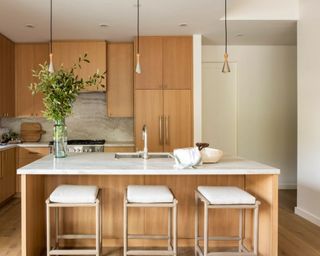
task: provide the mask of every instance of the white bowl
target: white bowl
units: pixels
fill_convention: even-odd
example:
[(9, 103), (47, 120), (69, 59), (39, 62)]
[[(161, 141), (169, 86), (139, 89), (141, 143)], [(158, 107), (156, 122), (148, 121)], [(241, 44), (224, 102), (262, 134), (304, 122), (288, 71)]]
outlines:
[(203, 163), (216, 163), (221, 159), (223, 155), (223, 151), (219, 150), (220, 149), (209, 148), (205, 148), (200, 151)]

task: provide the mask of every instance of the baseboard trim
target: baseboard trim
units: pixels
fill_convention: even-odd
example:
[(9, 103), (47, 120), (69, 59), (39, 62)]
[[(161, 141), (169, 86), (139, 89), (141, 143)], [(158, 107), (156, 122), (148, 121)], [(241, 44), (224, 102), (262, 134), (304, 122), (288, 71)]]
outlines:
[(282, 190), (293, 190), (297, 189), (297, 184), (279, 184), (279, 189)]
[(303, 218), (320, 227), (320, 218), (314, 215), (313, 214), (298, 207), (295, 207), (295, 214)]

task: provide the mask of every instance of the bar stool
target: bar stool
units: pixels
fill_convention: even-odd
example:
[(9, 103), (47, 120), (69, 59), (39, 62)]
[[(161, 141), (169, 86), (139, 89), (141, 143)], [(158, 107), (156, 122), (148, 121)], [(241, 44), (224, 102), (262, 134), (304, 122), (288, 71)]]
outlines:
[[(173, 194), (168, 187), (164, 186), (134, 185), (129, 185), (124, 194), (124, 256), (131, 255), (170, 255), (177, 256), (177, 204), (178, 202), (175, 198)], [(133, 234), (128, 234), (128, 208), (132, 207), (151, 207), (168, 208), (168, 235), (149, 235), (145, 234), (141, 235)], [(128, 239), (149, 239), (168, 240), (168, 250), (128, 250)]]
[[(255, 197), (243, 190), (237, 187), (223, 186), (199, 186), (195, 192), (195, 201), (196, 205), (195, 212), (195, 255), (199, 254), (202, 256), (213, 255), (244, 256), (257, 256), (258, 254), (259, 208), (260, 203)], [(222, 237), (208, 237), (208, 209), (239, 209), (239, 236), (235, 237), (230, 236)], [(253, 251), (249, 252), (243, 244), (243, 210), (247, 209), (253, 209)], [(208, 252), (208, 241), (239, 241), (238, 252)], [(198, 232), (199, 223), (198, 214), (198, 201), (201, 200), (204, 204), (204, 233), (203, 237), (199, 237)], [(203, 251), (202, 251), (198, 242), (203, 239), (204, 242)]]
[[(60, 185), (54, 190), (46, 201), (46, 215), (47, 237), (47, 256), (52, 255), (94, 255), (99, 256), (101, 252), (102, 244), (101, 215), (101, 194), (99, 189), (95, 186), (69, 185)], [(96, 230), (95, 234), (59, 234), (59, 208), (69, 208), (76, 207), (95, 207), (96, 226)], [(96, 240), (94, 249), (59, 249), (59, 240), (64, 240), (67, 239), (94, 239)], [(55, 247), (51, 247), (51, 239), (50, 216), (50, 209), (54, 207), (55, 213)]]

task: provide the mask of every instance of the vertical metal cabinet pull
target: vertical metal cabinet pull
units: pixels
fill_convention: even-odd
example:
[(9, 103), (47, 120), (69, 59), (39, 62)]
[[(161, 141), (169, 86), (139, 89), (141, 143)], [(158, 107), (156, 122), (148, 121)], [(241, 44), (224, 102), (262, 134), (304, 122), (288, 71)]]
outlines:
[(159, 144), (162, 145), (163, 145), (163, 116), (160, 116), (159, 119)]
[(169, 137), (169, 116), (165, 116), (165, 141), (166, 145), (169, 145), (170, 144)]

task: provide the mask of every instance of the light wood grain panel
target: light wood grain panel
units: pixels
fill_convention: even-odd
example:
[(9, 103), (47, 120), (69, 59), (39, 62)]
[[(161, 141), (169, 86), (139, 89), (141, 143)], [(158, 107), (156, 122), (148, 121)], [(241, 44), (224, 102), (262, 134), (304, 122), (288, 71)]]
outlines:
[(0, 152), (0, 159), (1, 157), (0, 164), (0, 195), (0, 203), (4, 202), (6, 200), (11, 197), (15, 194), (15, 181), (16, 177), (15, 170), (16, 170), (15, 165), (15, 148), (6, 150)]
[(160, 133), (162, 128), (160, 128), (160, 119), (163, 115), (163, 90), (135, 90), (135, 132), (136, 146), (137, 150), (143, 150), (142, 129), (143, 125), (146, 124), (148, 131), (148, 148), (150, 152), (163, 152), (163, 144), (160, 140)]
[(107, 59), (108, 73), (107, 77), (108, 81), (107, 98), (107, 109), (109, 117), (133, 117), (133, 43), (109, 43), (107, 52), (108, 57)]
[[(134, 73), (134, 79), (135, 89), (163, 89), (162, 82), (162, 37), (140, 37), (140, 62), (142, 73), (140, 74)], [(135, 40), (135, 54), (137, 49), (137, 40)]]
[(10, 40), (1, 34), (0, 35), (0, 71), (0, 117), (13, 117), (15, 113), (15, 99), (14, 94), (15, 90), (14, 85), (14, 43)]
[[(245, 182), (245, 187), (247, 191), (255, 196), (261, 203), (259, 217), (259, 253), (262, 255), (267, 255), (278, 256), (278, 175), (247, 175)], [(247, 210), (245, 218), (245, 237), (247, 238), (247, 242), (250, 246), (252, 239), (252, 213)]]
[(22, 241), (21, 244), (21, 248), (22, 256), (27, 256), (40, 255), (45, 248), (45, 208), (44, 185), (44, 177), (39, 175), (22, 175), (21, 178), (21, 227), (22, 234), (21, 237)]
[(20, 43), (15, 45), (15, 77), (16, 99), (16, 116), (20, 117), (29, 116), (42, 116), (43, 105), (42, 100), (42, 94), (37, 94), (33, 96), (29, 88), (30, 84), (38, 81), (33, 77), (32, 70), (39, 70), (39, 64), (43, 64), (48, 61), (49, 48), (47, 43)]
[(192, 73), (193, 65), (193, 43), (191, 35), (186, 37), (164, 37), (163, 40), (163, 89), (192, 89), (193, 71)]
[(192, 103), (192, 90), (164, 90), (164, 113), (165, 121), (164, 128), (165, 132), (164, 147), (164, 151), (168, 152), (172, 152), (176, 148), (190, 147), (193, 143), (193, 125), (192, 114), (193, 110)]
[[(82, 69), (76, 71), (76, 74), (85, 79), (92, 75), (99, 70), (100, 74), (106, 71), (106, 41), (60, 41), (53, 43), (53, 57), (54, 67), (59, 68), (61, 64), (66, 68), (71, 68), (73, 64), (77, 62), (79, 57), (87, 53), (90, 63), (82, 63)], [(89, 86), (82, 91), (105, 91), (106, 89), (100, 86)], [(105, 79), (103, 83), (105, 86)]]
[[(38, 148), (34, 147), (26, 148), (19, 147), (16, 151), (16, 160), (17, 158), (16, 164), (17, 168), (19, 168), (31, 163), (49, 154), (50, 152), (50, 148), (48, 147), (44, 147)], [(16, 174), (16, 192), (21, 192), (21, 175)]]

